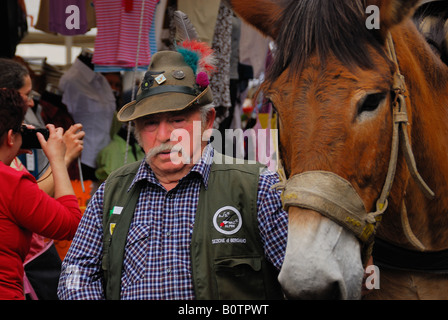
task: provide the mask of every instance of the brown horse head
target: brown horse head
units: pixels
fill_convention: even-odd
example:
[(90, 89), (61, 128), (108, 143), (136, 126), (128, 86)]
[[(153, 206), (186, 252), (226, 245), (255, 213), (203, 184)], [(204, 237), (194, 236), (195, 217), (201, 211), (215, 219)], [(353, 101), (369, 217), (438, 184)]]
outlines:
[[(386, 49), (387, 35), (392, 34), (407, 87), (406, 98), (410, 129), (414, 122), (418, 130), (423, 130), (413, 116), (413, 104), (422, 104), (429, 97), (423, 92), (436, 84), (439, 73), (434, 65), (440, 64), (409, 19), (419, 0), (280, 0), (231, 0), (231, 4), (235, 12), (266, 35), (275, 40), (274, 59), (262, 88), (265, 94), (274, 104), (279, 114), (280, 150), (286, 174), (289, 178), (308, 172), (329, 172), (346, 181), (340, 185), (328, 180), (316, 180), (316, 186), (306, 186), (308, 193), (327, 191), (335, 194), (329, 202), (338, 202), (338, 188), (355, 190), (350, 196), (361, 198), (356, 204), (364, 207), (367, 212), (375, 211), (377, 202), (386, 180), (392, 145), (393, 124), (392, 105), (396, 98), (393, 87), (398, 65), (391, 58)], [(310, 206), (290, 206), (289, 211), (289, 226), (287, 251), (279, 279), (287, 296), (297, 298), (359, 298), (363, 273), (360, 242), (351, 232), (317, 212)], [(406, 192), (417, 193), (414, 183), (410, 180), (403, 154), (399, 152), (395, 178), (389, 198), (389, 211), (397, 211)], [(368, 28), (366, 22), (377, 9), (380, 29)], [(426, 178), (429, 174), (425, 168), (421, 174)], [(424, 74), (433, 71), (431, 80)], [(419, 153), (416, 160), (421, 161), (424, 155)], [(422, 67), (420, 60), (429, 61)], [(443, 84), (446, 89), (446, 75)]]

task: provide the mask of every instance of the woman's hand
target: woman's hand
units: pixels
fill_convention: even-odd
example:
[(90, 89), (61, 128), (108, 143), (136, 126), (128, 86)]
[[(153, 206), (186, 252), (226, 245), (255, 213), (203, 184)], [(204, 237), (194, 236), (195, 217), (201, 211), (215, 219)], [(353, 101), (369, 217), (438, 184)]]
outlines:
[(55, 126), (51, 124), (46, 125), (50, 133), (47, 141), (42, 134), (38, 132), (36, 134), (44, 152), (51, 164), (56, 161), (58, 162), (62, 160), (65, 165), (65, 160), (66, 146), (64, 142), (63, 135), (63, 128), (55, 128)]
[(37, 137), (50, 163), (53, 176), (54, 186), (54, 197), (57, 198), (67, 195), (74, 195), (74, 193), (68, 173), (65, 161), (66, 145), (63, 137), (64, 135), (63, 128), (55, 128), (53, 124), (48, 124), (47, 127), (50, 133), (47, 142), (41, 133), (37, 133)]
[(83, 128), (82, 124), (78, 123), (73, 125), (64, 133), (63, 138), (66, 145), (65, 163), (67, 167), (76, 159), (81, 155), (83, 148), (83, 139), (86, 133), (81, 129)]

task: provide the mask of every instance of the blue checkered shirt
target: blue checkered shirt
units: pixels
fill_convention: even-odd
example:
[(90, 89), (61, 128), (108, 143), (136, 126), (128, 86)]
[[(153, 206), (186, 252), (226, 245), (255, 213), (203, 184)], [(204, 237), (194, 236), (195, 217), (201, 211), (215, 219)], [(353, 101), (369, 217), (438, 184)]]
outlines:
[[(167, 192), (157, 179), (149, 166), (143, 161), (132, 183), (142, 180), (148, 181), (141, 192), (127, 238), (121, 282), (121, 299), (165, 299), (186, 300), (195, 298), (191, 273), (190, 254), (190, 246), (201, 184), (207, 187), (211, 161), (213, 157), (213, 149), (207, 147), (199, 163), (195, 164), (189, 174), (179, 181), (175, 188)], [(70, 248), (63, 262), (58, 291), (59, 299), (104, 299), (101, 263), (103, 230), (102, 225), (104, 184), (102, 184), (91, 200), (84, 214)], [(271, 189), (272, 185), (278, 182), (278, 175), (267, 170), (260, 175), (258, 190), (258, 215), (259, 229), (267, 259), (279, 270), (282, 264), (286, 247), (288, 214), (283, 210), (279, 193)]]

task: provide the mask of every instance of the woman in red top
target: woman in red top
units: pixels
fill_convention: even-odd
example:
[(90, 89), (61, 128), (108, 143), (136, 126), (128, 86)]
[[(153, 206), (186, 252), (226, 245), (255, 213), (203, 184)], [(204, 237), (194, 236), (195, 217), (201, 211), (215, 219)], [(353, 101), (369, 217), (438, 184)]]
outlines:
[(31, 237), (33, 232), (52, 239), (72, 239), (76, 231), (81, 215), (77, 199), (73, 190), (64, 160), (65, 152), (65, 145), (63, 141), (63, 129), (48, 125), (50, 136), (47, 142), (41, 134), (37, 133), (38, 138), (44, 152), (49, 160), (54, 180), (54, 198), (49, 196), (39, 188), (34, 177), (27, 172), (18, 171), (10, 167), (10, 163), (18, 154), (22, 144), (21, 127), (24, 117), (25, 106), (22, 97), (14, 90), (0, 89), (0, 299), (24, 299), (23, 278), (24, 271), (23, 263), (29, 249)]

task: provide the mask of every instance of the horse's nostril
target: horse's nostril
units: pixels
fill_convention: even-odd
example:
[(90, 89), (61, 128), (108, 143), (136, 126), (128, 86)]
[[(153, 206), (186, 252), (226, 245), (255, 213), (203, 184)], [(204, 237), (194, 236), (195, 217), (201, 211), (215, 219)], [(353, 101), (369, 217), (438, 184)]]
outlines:
[(340, 286), (343, 285), (338, 281), (336, 281), (328, 285), (328, 295), (327, 293), (328, 299), (335, 300), (339, 300), (343, 299), (346, 294), (342, 293), (346, 290)]

